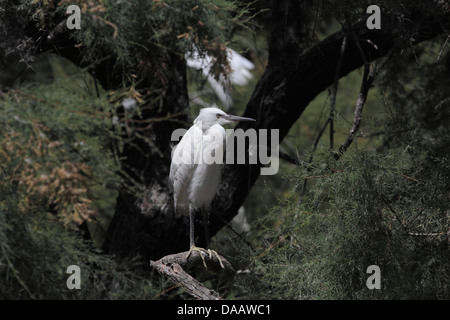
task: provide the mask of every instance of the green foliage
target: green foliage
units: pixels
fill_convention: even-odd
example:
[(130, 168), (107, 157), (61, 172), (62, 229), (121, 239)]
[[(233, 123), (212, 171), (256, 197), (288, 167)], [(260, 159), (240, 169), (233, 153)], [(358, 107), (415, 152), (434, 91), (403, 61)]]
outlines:
[[(158, 292), (152, 281), (135, 271), (129, 270), (133, 263), (119, 263), (107, 256), (103, 255), (89, 243), (84, 242), (79, 232), (65, 228), (60, 223), (40, 212), (24, 214), (18, 213), (16, 204), (9, 202), (3, 196), (0, 212), (0, 283), (1, 287), (0, 294), (1, 299), (117, 299), (132, 298), (136, 299), (153, 298)], [(80, 267), (81, 275), (81, 290), (69, 290), (66, 286), (66, 281), (70, 274), (66, 274), (66, 268), (71, 265), (76, 265)]]
[[(450, 261), (449, 231), (450, 225), (450, 187), (448, 179), (450, 175), (450, 149), (448, 80), (449, 54), (438, 55), (442, 47), (428, 44), (393, 60), (380, 83), (379, 91), (384, 103), (385, 119), (377, 121), (377, 128), (367, 124), (367, 130), (378, 133), (379, 141), (374, 145), (357, 143), (337, 162), (325, 146), (319, 147), (312, 163), (298, 168), (284, 177), (292, 185), (289, 196), (281, 198), (266, 217), (254, 224), (248, 239), (254, 249), (240, 243), (235, 246), (238, 268), (252, 270), (251, 275), (239, 277), (236, 288), (237, 297), (277, 299), (449, 299)], [(381, 290), (369, 290), (365, 284), (369, 276), (366, 272), (369, 265), (378, 265), (381, 271)], [(302, 196), (302, 188), (304, 179), (308, 179), (308, 192)], [(416, 62), (416, 58), (421, 60), (420, 73)]]
[[(144, 189), (121, 169), (119, 155), (128, 131), (127, 118), (136, 115), (119, 113), (123, 98), (134, 98), (140, 105), (150, 96), (157, 100), (169, 77), (169, 59), (184, 59), (184, 54), (195, 44), (201, 52), (214, 55), (217, 60), (212, 70), (215, 76), (229, 71), (225, 49), (233, 27), (245, 25), (246, 6), (232, 1), (215, 0), (167, 1), (68, 1), (25, 0), (13, 2), (0, 1), (1, 50), (7, 54), (1, 56), (2, 71), (0, 77), (0, 163), (2, 178), (0, 184), (0, 294), (2, 298), (70, 299), (115, 298), (160, 298), (160, 278), (151, 278), (147, 272), (141, 273), (142, 264), (132, 261), (119, 261), (100, 252), (97, 248), (102, 245), (105, 231), (114, 212), (118, 187), (133, 188), (132, 193), (139, 194)], [(50, 55), (36, 56), (36, 45), (26, 34), (27, 26), (36, 25), (48, 42), (57, 37), (64, 22), (66, 6), (76, 3), (81, 8), (82, 28), (70, 32), (80, 51), (86, 70), (78, 70), (70, 63)], [(116, 92), (107, 92), (87, 74), (88, 70), (112, 56), (116, 57), (112, 61), (111, 81), (115, 82)], [(73, 263), (81, 268), (83, 290), (68, 290), (65, 285), (67, 277), (66, 268)], [(183, 294), (169, 289), (161, 294), (165, 297)], [(20, 58), (23, 63), (11, 60), (9, 54)], [(81, 234), (80, 227), (89, 229), (89, 233)], [(83, 240), (85, 234), (91, 235), (92, 241)]]
[[(292, 200), (286, 201), (273, 208), (268, 217), (261, 222), (266, 229), (256, 234), (253, 242), (258, 244), (258, 248), (251, 258), (245, 260), (245, 267), (261, 275), (259, 281), (245, 281), (240, 285), (253, 287), (258, 294), (252, 298), (314, 299), (448, 299), (448, 281), (450, 277), (450, 260), (448, 240), (449, 216), (448, 180), (450, 157), (443, 157), (431, 167), (426, 163), (429, 155), (434, 151), (408, 147), (377, 153), (372, 151), (358, 150), (336, 164), (326, 151), (316, 162), (329, 164), (309, 171), (304, 168), (298, 170), (293, 182), (307, 178), (315, 180), (306, 199), (299, 203), (294, 191)], [(381, 269), (382, 290), (368, 290), (366, 286), (366, 268), (371, 265), (378, 265)], [(422, 160), (409, 154), (420, 149)]]
[(227, 74), (229, 66), (226, 57), (225, 46), (230, 37), (232, 28), (246, 25), (243, 16), (246, 12), (246, 8), (239, 8), (237, 2), (218, 0), (211, 1), (199, 0), (180, 1), (176, 0), (164, 1), (113, 1), (105, 0), (96, 2), (74, 1), (62, 1), (62, 7), (71, 4), (76, 4), (80, 6), (83, 18), (83, 27), (73, 34), (79, 42), (83, 44), (84, 60), (89, 61), (97, 61), (105, 56), (105, 53), (113, 52), (118, 57), (115, 63), (113, 76), (120, 77), (125, 85), (134, 84), (138, 86), (143, 80), (148, 84), (149, 78), (156, 88), (166, 81), (167, 53), (174, 53), (182, 59), (185, 53), (191, 51), (194, 43), (202, 53), (208, 53), (216, 58), (212, 71), (213, 75)]
[[(58, 82), (39, 85), (34, 81), (0, 95), (0, 164), (1, 172), (0, 191), (0, 297), (4, 299), (48, 299), (153, 298), (160, 290), (154, 287), (158, 280), (153, 281), (136, 271), (137, 263), (132, 261), (120, 262), (101, 254), (92, 242), (83, 240), (81, 232), (77, 227), (86, 221), (92, 229), (103, 230), (101, 216), (112, 215), (113, 206), (105, 202), (104, 196), (113, 197), (121, 179), (110, 145), (118, 138), (111, 129), (110, 114), (107, 101), (94, 95), (82, 72), (67, 78), (60, 77)], [(81, 282), (83, 290), (69, 290), (66, 286), (66, 268), (71, 265), (78, 265), (81, 270)], [(68, 66), (67, 62), (54, 60), (54, 66)], [(101, 245), (101, 237), (93, 240)]]

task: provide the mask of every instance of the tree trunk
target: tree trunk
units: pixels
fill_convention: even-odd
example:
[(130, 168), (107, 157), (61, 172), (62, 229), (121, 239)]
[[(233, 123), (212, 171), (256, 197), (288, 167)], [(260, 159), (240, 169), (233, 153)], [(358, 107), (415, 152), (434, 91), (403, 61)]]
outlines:
[[(171, 160), (171, 133), (181, 125), (177, 122), (169, 121), (152, 122), (151, 127), (141, 132), (151, 143), (137, 138), (125, 145), (122, 156), (124, 159), (122, 165), (128, 174), (147, 187), (143, 197), (131, 194), (127, 188), (122, 188), (117, 199), (115, 214), (109, 227), (104, 246), (105, 251), (123, 256), (133, 257), (138, 254), (147, 259), (159, 257), (167, 253), (187, 250), (189, 241), (187, 236), (188, 224), (188, 218), (174, 213), (172, 193), (169, 192), (168, 177)], [(142, 115), (143, 120), (158, 117), (166, 117), (171, 114), (183, 113), (176, 118), (188, 123), (188, 112), (189, 108), (186, 81), (186, 68), (184, 59), (176, 56), (170, 56), (167, 62), (170, 70), (167, 74), (168, 83), (163, 92), (163, 102), (159, 114), (152, 113)]]

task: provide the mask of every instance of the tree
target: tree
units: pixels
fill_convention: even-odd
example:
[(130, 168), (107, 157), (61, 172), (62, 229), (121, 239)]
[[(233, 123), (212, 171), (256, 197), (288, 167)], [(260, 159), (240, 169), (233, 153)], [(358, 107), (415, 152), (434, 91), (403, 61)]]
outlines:
[[(2, 62), (6, 67), (19, 62), (29, 64), (42, 52), (53, 52), (88, 70), (103, 88), (113, 96), (109, 101), (113, 106), (111, 114), (117, 114), (132, 125), (122, 130), (120, 143), (111, 142), (111, 150), (119, 158), (123, 183), (118, 194), (114, 216), (109, 227), (103, 249), (108, 253), (129, 257), (139, 255), (145, 260), (159, 258), (167, 254), (185, 250), (188, 242), (188, 219), (175, 214), (167, 180), (171, 152), (170, 135), (181, 124), (186, 127), (190, 121), (184, 54), (194, 40), (203, 51), (215, 56), (217, 62), (213, 69), (215, 74), (226, 73), (225, 45), (235, 27), (246, 27), (254, 8), (227, 1), (145, 1), (125, 2), (115, 5), (107, 1), (89, 4), (77, 0), (71, 4), (79, 4), (83, 18), (81, 30), (69, 30), (64, 27), (66, 2), (57, 5), (46, 1), (15, 1), (2, 4)], [(330, 151), (339, 159), (355, 138), (367, 94), (376, 76), (387, 61), (412, 47), (446, 33), (449, 27), (448, 5), (442, 1), (422, 2), (418, 4), (408, 0), (396, 6), (385, 0), (378, 5), (382, 8), (381, 29), (367, 29), (366, 24), (368, 3), (364, 1), (352, 1), (333, 8), (333, 1), (326, 1), (318, 7), (311, 1), (272, 1), (266, 5), (270, 10), (260, 17), (268, 30), (268, 65), (245, 108), (243, 115), (257, 119), (256, 124), (239, 124), (237, 128), (280, 129), (280, 139), (284, 138), (312, 100), (319, 94), (331, 86), (337, 90), (338, 80), (357, 68), (364, 67), (360, 96), (358, 116), (344, 148)], [(211, 235), (215, 233), (234, 217), (259, 175), (259, 165), (226, 165), (223, 169), (223, 180), (211, 209)], [(313, 42), (309, 36), (311, 21), (315, 20), (313, 8), (326, 15), (333, 15), (340, 23), (340, 30), (319, 41)], [(126, 97), (139, 101), (139, 111), (129, 117), (120, 102)], [(385, 58), (371, 71), (371, 62)], [(200, 241), (205, 237), (198, 227)], [(326, 124), (333, 126), (333, 116)]]

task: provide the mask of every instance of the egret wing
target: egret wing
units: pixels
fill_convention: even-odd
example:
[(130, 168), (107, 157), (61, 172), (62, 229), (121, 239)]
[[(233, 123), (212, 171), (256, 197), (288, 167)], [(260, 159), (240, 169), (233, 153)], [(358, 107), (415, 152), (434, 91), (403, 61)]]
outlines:
[(208, 209), (217, 191), (220, 180), (221, 166), (223, 162), (225, 137), (226, 135), (225, 130), (222, 126), (215, 124), (206, 131), (203, 136), (202, 163), (197, 166), (191, 180), (189, 191), (189, 199), (195, 208), (199, 208)]
[(193, 175), (200, 160), (201, 153), (202, 131), (199, 126), (193, 125), (185, 134), (172, 153), (172, 160), (170, 168), (169, 180), (174, 196), (174, 203), (176, 212), (183, 214), (189, 213), (189, 197), (188, 193), (189, 185), (192, 179)]

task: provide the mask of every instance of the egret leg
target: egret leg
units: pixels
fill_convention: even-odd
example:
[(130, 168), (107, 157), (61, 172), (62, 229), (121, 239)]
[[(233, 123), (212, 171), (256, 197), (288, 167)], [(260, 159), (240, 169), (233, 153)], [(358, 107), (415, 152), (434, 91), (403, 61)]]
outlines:
[(190, 256), (193, 251), (198, 251), (203, 262), (204, 267), (207, 268), (205, 260), (203, 254), (205, 253), (206, 255), (206, 250), (195, 246), (195, 235), (194, 231), (195, 225), (195, 209), (191, 204), (189, 207), (189, 214), (190, 228), (189, 232), (190, 240), (190, 249), (186, 257), (186, 259)]
[[(205, 210), (204, 212), (203, 210), (203, 219), (205, 231), (205, 236), (206, 246), (208, 246), (211, 241), (209, 231), (209, 216), (210, 212)], [(209, 256), (209, 259), (212, 259), (212, 256), (215, 255), (219, 262), (222, 268), (224, 268), (224, 266), (219, 255), (216, 251), (209, 249), (206, 250)]]
[[(204, 267), (207, 268), (206, 262), (204, 256), (204, 255), (208, 254), (209, 258), (211, 259), (213, 254), (215, 255), (219, 262), (222, 268), (224, 268), (224, 266), (217, 252), (210, 249), (206, 250), (207, 249), (200, 248), (195, 246), (194, 226), (195, 220), (195, 209), (191, 205), (189, 209), (190, 227), (190, 249), (186, 257), (187, 260), (193, 251), (198, 251), (202, 260)], [(204, 215), (205, 229), (205, 233), (207, 244), (209, 241), (209, 228), (207, 224), (208, 216), (207, 214)]]
[(205, 210), (201, 213), (203, 213), (203, 220), (205, 235), (205, 247), (207, 247), (210, 243), (211, 241), (209, 231), (209, 211)]
[(189, 209), (190, 225), (190, 247), (193, 247), (195, 244), (194, 228), (195, 220), (195, 210), (192, 205), (191, 207), (190, 205)]
[[(203, 212), (203, 219), (205, 231), (205, 236), (206, 246), (208, 246), (209, 245), (211, 241), (209, 231), (209, 214), (210, 214), (209, 210)], [(207, 253), (209, 254), (209, 259), (212, 259), (212, 256), (215, 255), (218, 260), (221, 267), (224, 268), (224, 266), (219, 255), (216, 251), (209, 249), (207, 249)]]

